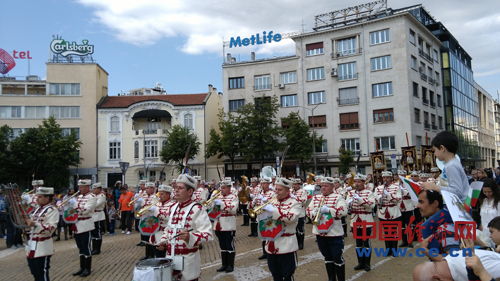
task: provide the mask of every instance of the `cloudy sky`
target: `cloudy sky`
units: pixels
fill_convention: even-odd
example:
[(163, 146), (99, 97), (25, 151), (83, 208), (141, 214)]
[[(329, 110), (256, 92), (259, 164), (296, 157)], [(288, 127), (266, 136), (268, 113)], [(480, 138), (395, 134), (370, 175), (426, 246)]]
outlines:
[[(48, 59), (51, 35), (60, 35), (64, 40), (80, 42), (85, 39), (95, 46), (94, 58), (109, 74), (109, 95), (115, 95), (120, 92), (142, 87), (152, 87), (159, 81), (169, 94), (206, 92), (210, 83), (222, 91), (222, 40), (228, 41), (232, 37), (240, 36), (245, 37), (271, 30), (275, 33), (288, 33), (302, 30), (310, 31), (314, 24), (314, 15), (368, 2), (364, 0), (324, 0), (308, 1), (298, 0), (252, 1), (218, 0), (212, 1), (190, 0), (143, 0), (139, 1), (121, 0), (19, 0), (15, 1), (1, 1), (3, 26), (0, 32), (0, 47), (10, 53), (14, 51), (30, 51), (30, 73), (45, 78), (45, 63)], [(500, 44), (500, 0), (424, 0), (417, 2), (410, 0), (389, 0), (388, 6), (395, 9), (421, 3), (439, 21), (443, 22), (473, 59), (473, 69), (476, 81), (495, 98), (500, 87), (500, 58), (498, 51)], [(294, 54), (293, 40), (284, 40), (279, 43), (266, 45), (262, 48), (245, 47), (230, 50), (234, 58), (248, 60), (250, 52), (255, 51), (258, 58)], [(25, 76), (28, 72), (28, 60), (16, 59), (17, 66), (8, 74), (12, 76)]]

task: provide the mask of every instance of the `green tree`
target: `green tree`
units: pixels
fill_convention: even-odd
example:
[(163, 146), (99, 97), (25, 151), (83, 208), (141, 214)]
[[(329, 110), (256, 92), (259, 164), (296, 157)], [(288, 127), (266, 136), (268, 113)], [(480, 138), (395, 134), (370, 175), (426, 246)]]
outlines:
[[(219, 159), (226, 155), (230, 160), (233, 168), (234, 166), (234, 160), (237, 154), (240, 153), (240, 145), (239, 147), (240, 140), (238, 140), (238, 133), (241, 129), (236, 125), (234, 115), (230, 112), (226, 114), (223, 110), (220, 110), (218, 114), (218, 123), (220, 134), (213, 128), (211, 128), (210, 133), (210, 139), (206, 146), (205, 158), (208, 158), (216, 155)], [(235, 177), (234, 173), (234, 169), (232, 169), (232, 177)]]
[(74, 131), (69, 136), (64, 136), (60, 127), (53, 116), (43, 120), (41, 125), (36, 128), (30, 128), (23, 134), (11, 142), (12, 159), (16, 159), (17, 163), (16, 169), (23, 179), (29, 181), (33, 175), (38, 179), (43, 179), (46, 186), (54, 187), (56, 191), (69, 187), (71, 174), (70, 167), (79, 165), (82, 159), (79, 156), (79, 150), (82, 144)]
[(315, 150), (321, 149), (323, 141), (323, 136), (317, 137), (316, 131), (313, 138), (313, 132), (310, 129), (309, 125), (302, 119), (300, 117), (298, 112), (291, 112), (288, 116), (282, 119), (283, 124), (286, 124), (286, 128), (284, 131), (286, 145), (290, 146), (287, 152), (287, 159), (296, 159), (300, 164), (301, 171), (305, 174), (306, 166), (306, 161), (311, 159), (313, 155), (313, 148), (312, 146), (314, 138), (315, 143)]
[(283, 132), (281, 127), (276, 120), (276, 115), (280, 106), (277, 96), (267, 97), (264, 95), (255, 99), (255, 103), (248, 103), (238, 109), (237, 112), (236, 123), (240, 129), (236, 137), (241, 141), (241, 152), (247, 162), (253, 159), (260, 160), (262, 169), (264, 165), (264, 159), (267, 157), (272, 157), (275, 152), (282, 150), (283, 145), (280, 141)]
[(191, 146), (188, 158), (191, 159), (199, 153), (201, 143), (200, 143), (196, 134), (192, 133), (188, 127), (184, 127), (180, 125), (174, 125), (170, 131), (166, 140), (166, 144), (163, 148), (160, 153), (161, 160), (166, 164), (170, 163), (174, 163), (178, 169), (181, 174), (184, 169), (183, 160), (185, 156), (187, 149), (190, 143)]
[(346, 150), (344, 146), (339, 147), (339, 162), (340, 160), (339, 169), (339, 173), (345, 175), (349, 173), (350, 171), (350, 166), (354, 161), (354, 152), (350, 150)]
[(0, 183), (5, 183), (14, 181), (12, 177), (13, 173), (13, 166), (15, 166), (15, 161), (13, 164), (11, 157), (10, 145), (10, 141), (12, 138), (13, 132), (11, 128), (7, 125), (3, 125), (0, 129)]

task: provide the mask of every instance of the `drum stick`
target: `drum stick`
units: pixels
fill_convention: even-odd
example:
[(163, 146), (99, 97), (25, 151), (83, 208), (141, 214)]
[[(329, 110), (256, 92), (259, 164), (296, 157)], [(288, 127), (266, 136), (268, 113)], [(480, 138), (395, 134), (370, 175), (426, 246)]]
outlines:
[[(178, 234), (174, 236), (169, 239), (170, 240), (174, 239), (180, 236), (182, 234)], [(188, 233), (194, 230), (195, 229), (190, 229), (186, 231), (188, 232)]]

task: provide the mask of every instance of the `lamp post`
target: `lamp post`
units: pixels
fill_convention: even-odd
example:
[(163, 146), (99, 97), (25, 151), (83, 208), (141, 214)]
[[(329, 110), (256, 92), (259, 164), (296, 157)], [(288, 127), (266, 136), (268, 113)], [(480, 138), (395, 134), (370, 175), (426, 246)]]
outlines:
[(314, 110), (321, 104), (317, 104), (316, 106), (311, 109), (303, 106), (298, 106), (304, 109), (310, 110), (311, 111), (312, 119), (313, 140), (313, 146), (312, 144), (313, 151), (314, 169), (314, 174), (318, 173), (317, 172), (317, 167), (315, 151), (315, 138), (316, 138), (315, 134), (314, 117)]
[(146, 141), (145, 135), (146, 135), (145, 131), (148, 124), (155, 121), (153, 119), (143, 124), (142, 124), (133, 120), (131, 121), (134, 123), (142, 125), (143, 131), (143, 169), (143, 178), (146, 179), (147, 179), (146, 162), (146, 145), (145, 141)]

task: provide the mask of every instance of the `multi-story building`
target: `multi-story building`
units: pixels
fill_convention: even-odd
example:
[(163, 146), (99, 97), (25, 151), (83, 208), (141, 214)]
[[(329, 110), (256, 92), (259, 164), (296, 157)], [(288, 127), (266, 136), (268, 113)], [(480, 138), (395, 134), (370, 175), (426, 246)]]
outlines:
[(496, 157), (496, 161), (494, 165), (496, 167), (500, 167), (500, 104), (498, 99), (496, 99), (493, 104), (494, 106), (495, 129), (495, 141)]
[(108, 73), (97, 63), (51, 63), (47, 63), (47, 80), (41, 80), (36, 76), (29, 76), (24, 80), (20, 80), (10, 77), (0, 77), (0, 123), (9, 125), (14, 131), (15, 136), (22, 134), (27, 128), (38, 127), (44, 118), (54, 116), (65, 133), (69, 134), (75, 130), (82, 143), (80, 155), (83, 159), (81, 165), (70, 169), (76, 179), (76, 174), (81, 178), (92, 178), (96, 181), (97, 171), (97, 144), (96, 140), (97, 130), (96, 105), (107, 95), (108, 85)]
[[(190, 128), (198, 137), (201, 144), (199, 154), (188, 161), (192, 175), (199, 175), (207, 179), (218, 179), (216, 168), (217, 157), (205, 159), (205, 145), (208, 140), (208, 135), (211, 127), (217, 127), (217, 113), (222, 107), (222, 93), (217, 93), (217, 89), (209, 85), (209, 93), (172, 95), (161, 94), (153, 95), (132, 95), (135, 90), (131, 91), (131, 95), (109, 96), (98, 106), (98, 119), (99, 137), (98, 144), (99, 178), (101, 182), (107, 186), (113, 186), (117, 180), (121, 180), (130, 185), (137, 185), (138, 180), (145, 178), (151, 181), (161, 181), (170, 180), (180, 174), (173, 163), (166, 164), (161, 161), (159, 153), (165, 146), (167, 137), (172, 126), (179, 124)], [(120, 168), (119, 162), (130, 163), (124, 177)]]
[[(318, 160), (318, 173), (335, 174), (338, 166), (338, 149), (343, 146), (361, 155), (359, 168), (363, 172), (371, 173), (368, 153), (383, 149), (387, 158), (392, 154), (399, 154), (402, 146), (427, 144), (440, 131), (444, 130), (445, 117), (441, 79), (441, 59), (439, 52), (442, 45), (439, 39), (406, 9), (394, 10), (383, 8), (377, 13), (356, 13), (346, 19), (338, 19), (325, 26), (315, 26), (316, 31), (292, 36), (295, 43), (295, 55), (265, 59), (254, 59), (254, 53), (251, 61), (235, 61), (228, 53), (228, 61), (223, 64), (224, 104), (225, 111), (235, 111), (242, 105), (263, 94), (267, 96), (278, 96), (282, 103), (277, 118), (283, 118), (293, 111), (299, 111), (301, 116), (317, 133), (325, 138), (322, 149), (314, 155)], [(238, 168), (250, 170), (254, 166), (239, 159)], [(295, 171), (295, 162), (291, 160), (284, 166), (285, 170)], [(362, 6), (349, 9), (354, 13), (356, 8), (362, 11)], [(267, 164), (273, 165), (274, 161), (271, 157)], [(334, 12), (327, 15), (341, 14)]]
[(484, 161), (477, 161), (475, 166), (485, 168), (496, 167), (496, 143), (495, 138), (496, 138), (494, 110), (494, 101), (491, 95), (478, 84), (475, 82), (474, 86), (477, 104), (478, 120), (479, 120), (478, 129), (478, 145), (480, 148), (480, 158)]

